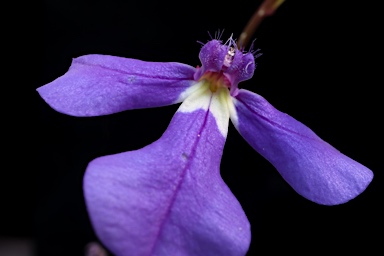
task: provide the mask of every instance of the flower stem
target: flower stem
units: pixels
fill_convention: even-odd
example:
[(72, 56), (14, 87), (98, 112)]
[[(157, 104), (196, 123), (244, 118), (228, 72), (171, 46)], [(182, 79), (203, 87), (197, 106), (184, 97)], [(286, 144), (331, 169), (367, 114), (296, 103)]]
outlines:
[(244, 29), (243, 30), (237, 43), (238, 48), (240, 48), (244, 49), (248, 44), (252, 35), (253, 35), (256, 30), (265, 17), (270, 16), (276, 11), (276, 9), (286, 0), (264, 0), (263, 2), (256, 11), (248, 22)]

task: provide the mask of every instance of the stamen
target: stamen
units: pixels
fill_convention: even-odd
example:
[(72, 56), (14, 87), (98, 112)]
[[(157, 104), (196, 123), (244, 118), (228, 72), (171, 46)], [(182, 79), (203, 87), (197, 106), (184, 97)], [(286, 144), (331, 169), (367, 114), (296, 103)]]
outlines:
[(231, 65), (235, 55), (236, 50), (235, 48), (231, 46), (228, 51), (225, 57), (223, 65), (228, 68)]

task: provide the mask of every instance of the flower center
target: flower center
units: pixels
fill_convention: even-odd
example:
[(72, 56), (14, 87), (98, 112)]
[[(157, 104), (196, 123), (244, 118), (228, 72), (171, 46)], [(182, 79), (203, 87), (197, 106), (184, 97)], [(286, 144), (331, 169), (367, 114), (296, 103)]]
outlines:
[(203, 82), (208, 84), (209, 88), (212, 92), (216, 92), (218, 89), (223, 87), (226, 88), (230, 88), (231, 85), (230, 82), (227, 77), (226, 78), (222, 71), (218, 73), (219, 72), (215, 72), (207, 71), (200, 79), (200, 81), (204, 81)]

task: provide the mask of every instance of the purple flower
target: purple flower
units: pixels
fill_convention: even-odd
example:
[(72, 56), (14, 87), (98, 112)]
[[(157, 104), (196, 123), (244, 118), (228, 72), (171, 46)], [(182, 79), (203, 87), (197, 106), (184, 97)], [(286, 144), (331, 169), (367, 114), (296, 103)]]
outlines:
[(307, 127), (288, 115), (277, 110), (261, 96), (246, 90), (238, 89), (239, 82), (249, 79), (254, 75), (255, 63), (252, 52), (242, 52), (230, 38), (226, 44), (218, 40), (211, 40), (202, 47), (199, 55), (202, 65), (200, 69), (179, 63), (157, 63), (103, 55), (87, 55), (74, 59), (68, 72), (54, 81), (37, 89), (39, 93), (50, 106), (60, 112), (76, 116), (99, 116), (132, 109), (163, 106), (183, 102), (172, 119), (169, 126), (160, 139), (142, 149), (98, 158), (89, 163), (84, 178), (84, 192), (88, 211), (94, 228), (101, 241), (116, 255), (246, 255), (251, 239), (250, 224), (241, 206), (221, 178), (219, 168), (230, 119), (238, 131), (251, 146), (275, 166), (278, 171), (297, 193), (316, 203), (330, 205), (345, 203), (363, 192), (373, 178), (373, 173), (362, 165), (344, 155), (320, 138)]

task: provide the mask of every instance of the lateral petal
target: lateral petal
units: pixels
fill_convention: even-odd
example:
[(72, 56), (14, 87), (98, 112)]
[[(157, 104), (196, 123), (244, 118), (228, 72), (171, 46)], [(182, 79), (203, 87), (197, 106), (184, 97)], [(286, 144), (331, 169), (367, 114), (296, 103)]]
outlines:
[(290, 116), (277, 110), (262, 97), (247, 90), (240, 90), (238, 95), (233, 99), (234, 105), (231, 112), (231, 118), (236, 128), (248, 143), (271, 163), (272, 163), (286, 181), (301, 195), (310, 200), (320, 204), (331, 205), (344, 203), (354, 198), (365, 190), (373, 178), (373, 174), (369, 169), (343, 154), (326, 142), (321, 139), (310, 129)]
[(59, 112), (70, 115), (77, 116), (96, 116), (105, 115), (132, 109), (155, 107), (169, 105), (180, 102), (184, 99), (181, 94), (194, 84), (193, 77), (196, 69), (185, 64), (177, 63), (147, 62), (126, 58), (104, 55), (86, 55), (74, 59), (67, 73), (53, 81), (37, 89), (42, 98), (53, 108)]

